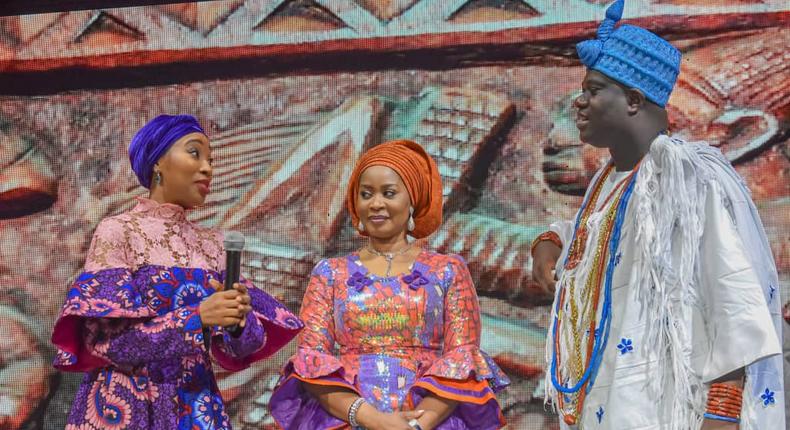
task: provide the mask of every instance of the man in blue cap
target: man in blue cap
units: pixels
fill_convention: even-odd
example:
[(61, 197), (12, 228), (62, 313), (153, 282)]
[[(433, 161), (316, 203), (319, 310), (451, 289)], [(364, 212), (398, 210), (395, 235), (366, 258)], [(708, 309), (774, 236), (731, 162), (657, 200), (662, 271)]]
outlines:
[(574, 101), (581, 141), (610, 151), (611, 161), (594, 176), (575, 221), (556, 222), (533, 243), (533, 277), (546, 288), (556, 289), (547, 349), (546, 398), (560, 412), (562, 429), (671, 430), (726, 429), (785, 429), (778, 276), (762, 224), (744, 183), (719, 151), (703, 143), (689, 143), (667, 135), (668, 122), (665, 107), (680, 71), (681, 53), (664, 39), (638, 26), (616, 25), (623, 13), (624, 0), (618, 0), (608, 8), (597, 38), (579, 43), (576, 50), (587, 69), (580, 96)]

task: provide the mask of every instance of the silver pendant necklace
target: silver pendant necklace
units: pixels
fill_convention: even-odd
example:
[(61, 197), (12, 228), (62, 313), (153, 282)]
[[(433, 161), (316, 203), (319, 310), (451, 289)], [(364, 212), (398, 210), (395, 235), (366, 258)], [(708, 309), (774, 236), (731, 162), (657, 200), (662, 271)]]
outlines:
[(375, 250), (368, 242), (367, 250), (372, 254), (377, 256), (382, 257), (387, 261), (387, 267), (385, 277), (389, 277), (391, 272), (392, 264), (393, 259), (397, 256), (402, 255), (412, 248), (412, 244), (409, 244), (403, 249), (393, 253), (388, 253), (382, 252)]

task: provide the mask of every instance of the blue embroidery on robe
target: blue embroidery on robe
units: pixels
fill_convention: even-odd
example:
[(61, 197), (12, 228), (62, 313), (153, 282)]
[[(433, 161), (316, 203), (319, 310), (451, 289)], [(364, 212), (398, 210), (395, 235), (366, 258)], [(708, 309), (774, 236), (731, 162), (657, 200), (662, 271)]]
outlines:
[(763, 406), (767, 407), (768, 406), (776, 403), (775, 396), (775, 392), (769, 390), (771, 389), (767, 388), (766, 388), (764, 393), (760, 396), (763, 401)]
[(633, 351), (633, 349), (632, 340), (627, 338), (622, 338), (620, 343), (616, 346), (620, 351), (621, 355), (624, 355), (629, 352)]

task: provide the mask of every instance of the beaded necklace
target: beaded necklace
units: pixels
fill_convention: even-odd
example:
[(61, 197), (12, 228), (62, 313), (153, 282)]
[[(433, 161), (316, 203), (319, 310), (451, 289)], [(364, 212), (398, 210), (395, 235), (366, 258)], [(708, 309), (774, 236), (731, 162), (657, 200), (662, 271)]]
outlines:
[[(550, 369), (552, 384), (558, 392), (558, 406), (565, 422), (570, 425), (575, 424), (581, 414), (585, 396), (591, 389), (607, 343), (611, 318), (611, 285), (625, 212), (633, 189), (639, 164), (629, 175), (614, 187), (601, 206), (605, 207), (614, 196), (616, 200), (607, 209), (601, 222), (600, 231), (593, 255), (593, 263), (581, 293), (582, 310), (576, 300), (569, 300), (567, 312), (565, 306), (566, 294), (575, 297), (575, 276), (570, 277), (569, 286), (562, 285), (556, 307), (553, 328), (553, 339), (554, 345)], [(577, 217), (573, 238), (565, 263), (565, 270), (571, 270), (579, 265), (585, 250), (588, 231), (587, 222), (596, 209), (598, 198), (605, 182), (613, 169), (611, 162), (594, 185), (593, 190), (582, 206)], [(582, 361), (582, 336), (577, 329), (572, 330), (573, 360), (569, 369), (571, 376), (566, 375), (566, 380), (576, 381), (574, 386), (561, 383), (560, 366), (561, 359), (560, 340), (560, 329), (566, 318), (573, 328), (577, 327), (581, 315), (589, 324), (585, 351), (586, 360)], [(604, 292), (600, 323), (595, 320), (598, 314), (602, 288)]]

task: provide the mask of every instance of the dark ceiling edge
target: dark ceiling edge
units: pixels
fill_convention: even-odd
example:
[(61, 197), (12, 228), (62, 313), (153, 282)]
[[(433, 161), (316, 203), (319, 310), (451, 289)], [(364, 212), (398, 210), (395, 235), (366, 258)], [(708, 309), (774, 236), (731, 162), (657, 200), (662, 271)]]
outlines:
[[(40, 96), (81, 90), (105, 90), (186, 84), (197, 82), (280, 77), (323, 73), (360, 72), (374, 72), (381, 69), (394, 70), (406, 70), (413, 69), (434, 71), (491, 65), (524, 65), (537, 63), (536, 52), (531, 52), (519, 43), (493, 47), (484, 45), (434, 49), (420, 49), (397, 52), (362, 53), (353, 51), (328, 53), (308, 56), (298, 55), (171, 63), (133, 67), (122, 67), (106, 70), (78, 67), (29, 73), (3, 72), (0, 81), (0, 97), (11, 96)], [(577, 63), (572, 59), (566, 57), (564, 47), (542, 47), (540, 54), (548, 56), (550, 61), (565, 65)]]
[(0, 0), (0, 16), (6, 16), (25, 15), (58, 12), (83, 10), (106, 9), (165, 4), (188, 3), (193, 3), (210, 0), (174, 1), (172, 0)]

